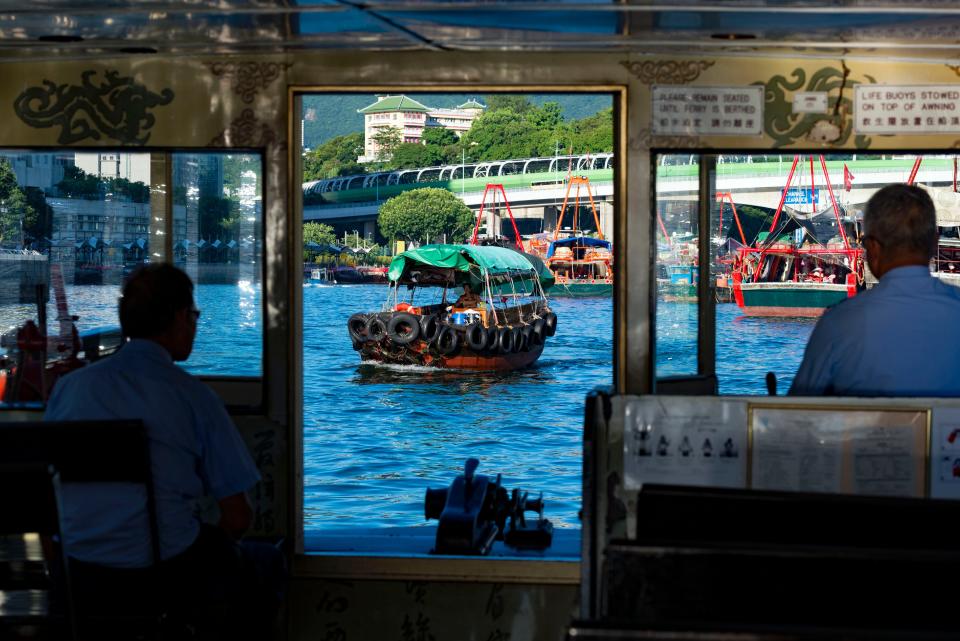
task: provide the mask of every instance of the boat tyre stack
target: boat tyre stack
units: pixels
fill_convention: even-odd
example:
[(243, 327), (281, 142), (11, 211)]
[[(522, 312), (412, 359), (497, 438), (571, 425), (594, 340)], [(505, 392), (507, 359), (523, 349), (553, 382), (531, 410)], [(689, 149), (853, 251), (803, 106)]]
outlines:
[(509, 331), (511, 331), (513, 346), (513, 352), (518, 353), (527, 349), (527, 346), (525, 342), (521, 327), (514, 327)]
[(399, 312), (392, 316), (386, 325), (386, 334), (395, 345), (405, 346), (411, 344), (419, 338), (421, 333), (421, 326), (418, 317), (407, 312)]
[(498, 353), (508, 354), (513, 352), (513, 334), (510, 327), (500, 327), (497, 331), (497, 340), (496, 345)]
[(368, 340), (376, 342), (382, 341), (387, 335), (387, 323), (378, 315), (372, 313), (367, 320), (365, 328)]
[(488, 333), (481, 323), (473, 323), (467, 327), (464, 337), (466, 346), (475, 352), (482, 352), (487, 348), (488, 342)]
[(546, 336), (551, 337), (555, 335), (557, 326), (557, 318), (556, 314), (552, 312), (548, 312), (543, 319), (545, 323)]
[(360, 313), (354, 313), (348, 320), (348, 329), (354, 349), (359, 350), (364, 342), (368, 341), (368, 336), (366, 328), (368, 318), (366, 314)]
[(435, 344), (439, 352), (445, 356), (452, 356), (457, 353), (461, 345), (461, 336), (454, 328), (448, 325), (443, 325), (435, 340)]
[(420, 318), (420, 335), (421, 339), (428, 343), (435, 341), (441, 332), (442, 326), (436, 314), (428, 314)]

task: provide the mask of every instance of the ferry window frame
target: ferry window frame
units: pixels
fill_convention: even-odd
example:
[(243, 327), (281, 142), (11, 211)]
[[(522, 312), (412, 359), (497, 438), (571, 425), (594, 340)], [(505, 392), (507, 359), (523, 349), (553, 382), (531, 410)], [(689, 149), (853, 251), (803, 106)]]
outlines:
[[(902, 155), (911, 156), (948, 155), (950, 150), (925, 148), (901, 147), (869, 149), (847, 148), (822, 149), (806, 148), (769, 149), (765, 148), (692, 148), (654, 147), (649, 150), (651, 191), (650, 196), (650, 252), (651, 266), (649, 283), (650, 301), (650, 341), (651, 357), (650, 366), (653, 372), (651, 379), (654, 394), (657, 380), (663, 380), (656, 376), (656, 282), (655, 269), (656, 261), (655, 240), (657, 231), (656, 208), (657, 158), (664, 155), (678, 155), (695, 156), (699, 157), (698, 235), (709, 229), (714, 202), (710, 195), (716, 192), (717, 157), (729, 155), (810, 155), (823, 156), (828, 161), (832, 155), (844, 155), (853, 154), (866, 157), (878, 157), (882, 155)], [(698, 326), (697, 335), (698, 357), (698, 376), (716, 376), (716, 302), (713, 291), (714, 281), (702, 273), (698, 283)], [(709, 265), (711, 260), (709, 243), (698, 243), (700, 265)], [(717, 390), (716, 396), (744, 396), (739, 394), (722, 394)], [(781, 388), (777, 393), (777, 397), (786, 395), (786, 390)], [(765, 397), (763, 393), (746, 397)]]
[[(554, 560), (548, 554), (512, 557), (482, 557), (478, 559), (435, 556), (401, 547), (375, 552), (313, 552), (305, 550), (304, 489), (304, 448), (303, 293), (298, 281), (290, 280), (291, 335), (289, 416), (292, 489), (289, 529), (294, 536), (293, 576), (328, 578), (467, 581), (484, 580), (525, 583), (579, 584), (582, 542), (575, 556)], [(298, 140), (303, 96), (322, 94), (391, 93), (608, 94), (613, 108), (614, 256), (624, 256), (627, 232), (628, 84), (576, 85), (565, 84), (481, 85), (293, 85), (288, 85), (288, 137), (299, 143), (288, 145), (289, 212), (286, 231), (290, 243), (287, 248), (289, 274), (295, 272), (302, 242), (303, 199), (302, 188), (302, 145)], [(625, 391), (628, 365), (626, 354), (626, 307), (623, 302), (627, 286), (626, 260), (615, 260), (614, 268), (612, 364), (613, 388)], [(584, 389), (584, 399), (590, 390)]]
[[(656, 347), (657, 325), (657, 262), (656, 239), (659, 232), (657, 220), (658, 204), (657, 189), (658, 157), (670, 155), (698, 156), (698, 189), (697, 208), (698, 240), (709, 226), (713, 202), (702, 195), (715, 192), (716, 168), (716, 156), (720, 153), (706, 153), (700, 150), (665, 148), (651, 148), (649, 152), (650, 162), (650, 213), (649, 219), (650, 259), (647, 287), (650, 294), (649, 339), (650, 366), (652, 371), (651, 382), (655, 391), (658, 381), (664, 381), (674, 377), (657, 377), (657, 352)], [(696, 377), (708, 378), (716, 376), (716, 360), (715, 303), (709, 271), (701, 269), (697, 281), (697, 366)], [(698, 242), (698, 265), (710, 265), (710, 244)], [(688, 375), (675, 378), (688, 378)]]
[[(267, 356), (269, 348), (267, 305), (270, 296), (267, 266), (267, 256), (269, 249), (266, 238), (269, 183), (269, 173), (267, 169), (267, 149), (257, 147), (202, 147), (158, 146), (132, 147), (120, 145), (86, 146), (23, 145), (5, 146), (0, 139), (0, 150), (24, 153), (51, 154), (66, 152), (110, 153), (114, 151), (127, 154), (150, 154), (151, 167), (156, 160), (155, 156), (162, 156), (165, 164), (165, 185), (172, 185), (173, 157), (178, 154), (190, 155), (201, 154), (222, 155), (241, 154), (255, 156), (259, 159), (261, 173), (260, 178), (261, 216), (258, 224), (261, 241), (261, 254), (259, 267), (261, 288), (260, 296), (261, 338), (260, 376), (237, 376), (197, 374), (198, 378), (210, 386), (223, 401), (230, 415), (263, 415), (266, 404), (266, 392), (270, 378)], [(171, 188), (165, 191), (163, 219), (165, 239), (162, 249), (163, 260), (167, 261), (173, 254), (173, 201)], [(16, 404), (0, 405), (0, 413), (17, 412), (31, 417), (43, 412), (45, 403)], [(151, 184), (151, 192), (156, 188)]]

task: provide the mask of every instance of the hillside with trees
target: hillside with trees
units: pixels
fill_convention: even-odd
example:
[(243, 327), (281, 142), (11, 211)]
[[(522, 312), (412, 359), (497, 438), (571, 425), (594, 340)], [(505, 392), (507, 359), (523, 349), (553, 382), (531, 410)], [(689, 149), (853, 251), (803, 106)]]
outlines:
[[(377, 101), (375, 94), (324, 94), (303, 97), (303, 144), (305, 148), (312, 150), (334, 138), (363, 131), (363, 115), (357, 111)], [(471, 98), (476, 98), (488, 105), (498, 99), (527, 98), (533, 105), (542, 105), (548, 102), (559, 103), (564, 119), (577, 121), (612, 107), (611, 96), (603, 94), (538, 94), (523, 96), (516, 94), (495, 94), (487, 96), (471, 96), (463, 94), (441, 94), (417, 93), (410, 96), (432, 107), (453, 108)]]
[(441, 128), (424, 129), (423, 144), (402, 142), (400, 129), (385, 126), (375, 137), (382, 155), (376, 162), (359, 165), (355, 159), (363, 152), (363, 133), (353, 133), (335, 137), (304, 156), (304, 180), (308, 181), (380, 171), (460, 163), (464, 157), (469, 162), (558, 155), (609, 152), (613, 149), (613, 115), (611, 106), (579, 119), (566, 119), (560, 102), (538, 104), (526, 96), (507, 94), (486, 97), (488, 109), (475, 120), (471, 129), (459, 138), (452, 131)]

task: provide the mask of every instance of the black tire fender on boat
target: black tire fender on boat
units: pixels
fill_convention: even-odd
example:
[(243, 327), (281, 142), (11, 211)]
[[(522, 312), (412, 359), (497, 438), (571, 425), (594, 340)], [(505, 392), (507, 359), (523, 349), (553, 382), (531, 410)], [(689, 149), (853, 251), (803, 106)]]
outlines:
[(368, 319), (367, 315), (362, 313), (354, 313), (348, 320), (348, 330), (352, 340), (356, 343), (361, 343), (367, 341), (366, 326)]
[(414, 315), (406, 312), (401, 312), (393, 315), (387, 324), (387, 334), (392, 342), (398, 345), (407, 345), (417, 340), (420, 335), (420, 326), (418, 318)]
[(461, 339), (459, 333), (451, 327), (444, 325), (440, 331), (436, 339), (436, 345), (441, 354), (446, 356), (450, 356), (456, 353), (460, 346)]
[(510, 327), (501, 327), (498, 331), (497, 342), (496, 344), (500, 353), (507, 354), (513, 352), (513, 335)]
[(535, 321), (532, 326), (532, 335), (536, 345), (541, 345), (545, 343), (547, 337), (546, 330), (546, 321), (542, 318)]
[(368, 340), (378, 342), (387, 336), (387, 326), (383, 319), (377, 315), (371, 315), (366, 322), (366, 331)]
[(498, 351), (498, 329), (496, 326), (492, 326), (486, 329), (486, 349), (488, 352), (495, 353)]
[(555, 334), (557, 327), (557, 323), (558, 319), (556, 314), (552, 312), (548, 312), (544, 319), (545, 323), (546, 335), (551, 337)]
[(513, 327), (511, 330), (513, 341), (513, 352), (516, 353), (526, 350), (526, 346), (523, 335), (521, 327)]
[(523, 337), (525, 349), (529, 350), (539, 345), (540, 344), (536, 342), (536, 338), (533, 330), (533, 326), (527, 325), (522, 328), (521, 331)]
[(439, 335), (442, 328), (438, 318), (435, 314), (429, 314), (420, 318), (420, 335), (423, 340), (429, 343), (435, 340)]
[(481, 323), (473, 323), (466, 328), (465, 335), (466, 344), (473, 352), (479, 352), (484, 350), (487, 345), (487, 332)]

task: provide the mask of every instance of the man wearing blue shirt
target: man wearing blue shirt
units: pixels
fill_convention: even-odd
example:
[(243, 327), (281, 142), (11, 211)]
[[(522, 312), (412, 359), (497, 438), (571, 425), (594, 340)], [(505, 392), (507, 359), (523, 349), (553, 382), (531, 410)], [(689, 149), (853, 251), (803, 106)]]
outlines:
[(789, 391), (791, 395), (884, 396), (960, 396), (960, 290), (932, 276), (928, 266), (937, 249), (938, 237), (935, 208), (929, 195), (919, 187), (901, 184), (883, 187), (867, 203), (864, 218), (864, 244), (869, 269), (880, 280), (876, 286), (827, 310), (817, 324), (810, 338), (800, 367)]
[[(192, 350), (200, 312), (194, 307), (193, 284), (185, 273), (169, 264), (150, 265), (134, 273), (124, 287), (119, 309), (120, 323), (127, 342), (115, 355), (69, 374), (56, 384), (44, 417), (49, 420), (142, 419), (148, 435), (158, 523), (162, 574), (170, 579), (169, 592), (180, 596), (188, 594), (193, 602), (213, 601), (212, 610), (229, 615), (213, 623), (219, 633), (233, 624), (248, 632), (259, 625), (268, 629), (270, 614), (258, 615), (275, 607), (269, 592), (257, 584), (262, 552), (255, 557), (236, 541), (251, 524), (252, 512), (245, 493), (261, 479), (248, 451), (219, 398), (207, 386), (174, 364), (187, 359)], [(96, 569), (142, 569), (153, 564), (143, 487), (112, 484), (65, 484), (63, 491), (65, 549), (78, 568), (95, 579), (105, 573)], [(219, 526), (202, 525), (197, 516), (199, 498), (212, 495), (220, 507)]]

